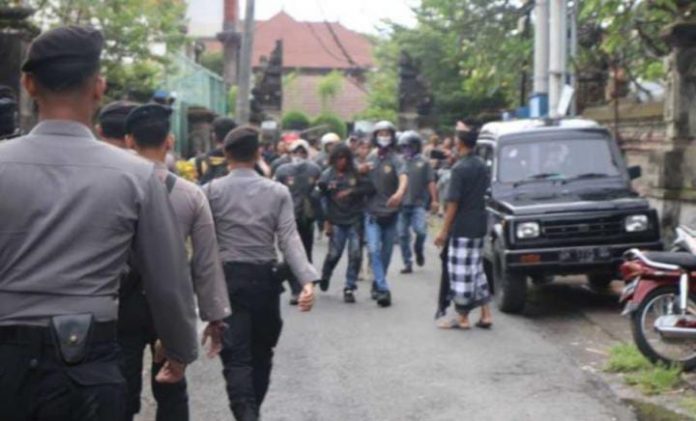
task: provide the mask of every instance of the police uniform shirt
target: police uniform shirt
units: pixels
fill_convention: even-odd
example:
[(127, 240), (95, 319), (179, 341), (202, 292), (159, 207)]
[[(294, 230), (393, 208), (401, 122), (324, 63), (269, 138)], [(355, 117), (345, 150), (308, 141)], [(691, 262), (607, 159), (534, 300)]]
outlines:
[[(198, 305), (201, 319), (205, 321), (222, 320), (231, 313), (227, 288), (220, 258), (212, 215), (207, 199), (200, 187), (180, 177), (176, 177), (176, 181), (169, 195), (170, 200), (178, 221), (181, 233), (185, 239), (191, 239), (192, 251), (190, 264), (193, 283), (198, 301)], [(164, 164), (157, 162), (155, 166), (158, 177), (164, 182), (169, 172)]]
[(119, 279), (125, 268), (129, 251), (133, 245), (158, 334), (167, 348), (167, 353), (180, 361), (190, 362), (196, 358), (198, 347), (195, 328), (196, 316), (184, 245), (164, 186), (156, 176), (151, 163), (95, 139), (88, 127), (75, 122), (54, 120), (42, 122), (26, 136), (0, 144), (0, 284), (0, 325), (24, 324), (48, 325), (51, 316), (69, 314), (92, 313), (97, 321), (117, 320)]
[(321, 175), (322, 171), (317, 164), (307, 160), (300, 161), (302, 162), (284, 164), (279, 167), (275, 174), (275, 179), (279, 182), (287, 186), (290, 191), (293, 200), (295, 216), (298, 219), (304, 216), (305, 206), (311, 195), (317, 182)]
[(367, 211), (370, 215), (378, 217), (388, 216), (398, 212), (398, 209), (389, 208), (386, 204), (392, 195), (397, 192), (399, 185), (399, 176), (406, 174), (406, 167), (403, 161), (393, 150), (389, 150), (383, 157), (376, 153), (370, 155), (367, 161), (372, 167), (369, 173), (369, 178), (377, 192), (368, 200)]
[(260, 176), (253, 169), (235, 169), (226, 176), (213, 181), (202, 188), (209, 199), (215, 223), (222, 262), (232, 262), (262, 264), (277, 261), (276, 241), (292, 271), (302, 284), (315, 281), (320, 278), (317, 272), (308, 260), (296, 227), (292, 198), (287, 187), (279, 183)]
[(408, 187), (402, 205), (407, 206), (424, 206), (428, 196), (430, 183), (435, 181), (435, 175), (431, 165), (423, 155), (419, 154), (410, 159), (405, 160), (405, 164), (408, 176)]

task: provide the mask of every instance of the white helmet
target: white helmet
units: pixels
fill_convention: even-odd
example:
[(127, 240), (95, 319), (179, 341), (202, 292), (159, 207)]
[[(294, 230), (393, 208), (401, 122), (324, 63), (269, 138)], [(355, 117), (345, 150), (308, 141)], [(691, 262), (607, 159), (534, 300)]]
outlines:
[(322, 136), (321, 141), (321, 145), (323, 150), (326, 150), (327, 145), (334, 144), (342, 142), (338, 134), (331, 132)]
[(302, 148), (306, 151), (305, 152), (309, 153), (310, 149), (310, 147), (307, 141), (303, 139), (297, 139), (290, 144), (289, 151), (293, 154), (297, 149)]

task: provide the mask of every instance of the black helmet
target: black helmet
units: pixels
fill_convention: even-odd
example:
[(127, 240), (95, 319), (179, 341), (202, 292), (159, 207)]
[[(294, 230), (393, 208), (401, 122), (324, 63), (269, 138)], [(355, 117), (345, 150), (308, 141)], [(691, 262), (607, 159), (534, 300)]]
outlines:
[(409, 146), (415, 151), (420, 151), (422, 147), (423, 141), (421, 136), (418, 132), (411, 130), (403, 132), (398, 139), (398, 146), (402, 147)]

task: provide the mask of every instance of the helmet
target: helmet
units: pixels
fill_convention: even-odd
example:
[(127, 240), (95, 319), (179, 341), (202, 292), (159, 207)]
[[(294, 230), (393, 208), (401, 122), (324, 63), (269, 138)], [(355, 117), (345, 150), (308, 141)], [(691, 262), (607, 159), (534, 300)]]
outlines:
[(308, 153), (310, 149), (309, 145), (307, 141), (303, 139), (297, 139), (290, 144), (289, 151), (293, 154), (297, 149), (302, 148)]
[(376, 123), (373, 129), (372, 140), (376, 145), (377, 139), (377, 134), (383, 130), (387, 130), (391, 132), (392, 136), (392, 145), (396, 139), (396, 129), (394, 125), (390, 122), (385, 120), (380, 122)]
[(402, 147), (409, 146), (415, 150), (420, 151), (422, 146), (423, 141), (421, 135), (415, 131), (410, 130), (404, 132), (399, 136), (398, 141), (398, 146)]
[(377, 136), (376, 135), (379, 131), (384, 130), (388, 130), (392, 132), (394, 134), (396, 133), (396, 129), (394, 125), (390, 122), (385, 120), (377, 123), (375, 125), (373, 129), (373, 135)]
[(322, 149), (325, 149), (328, 145), (337, 143), (341, 142), (340, 136), (335, 133), (329, 132), (331, 133), (326, 133), (321, 139), (321, 143)]

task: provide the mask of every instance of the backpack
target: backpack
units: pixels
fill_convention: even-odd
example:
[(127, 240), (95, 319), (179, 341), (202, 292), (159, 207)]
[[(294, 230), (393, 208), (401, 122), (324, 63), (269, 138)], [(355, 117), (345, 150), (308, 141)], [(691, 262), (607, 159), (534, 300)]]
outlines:
[(226, 176), (228, 173), (227, 163), (225, 158), (206, 155), (196, 159), (196, 166), (199, 177), (198, 181), (200, 185), (206, 184), (214, 179)]
[[(127, 262), (127, 266), (120, 280), (119, 297), (121, 299), (128, 297), (136, 291), (142, 291), (142, 280), (140, 275), (135, 268), (135, 259), (132, 250), (129, 254)], [(170, 195), (177, 180), (177, 177), (171, 173), (167, 173), (165, 180), (165, 185), (168, 193)]]

